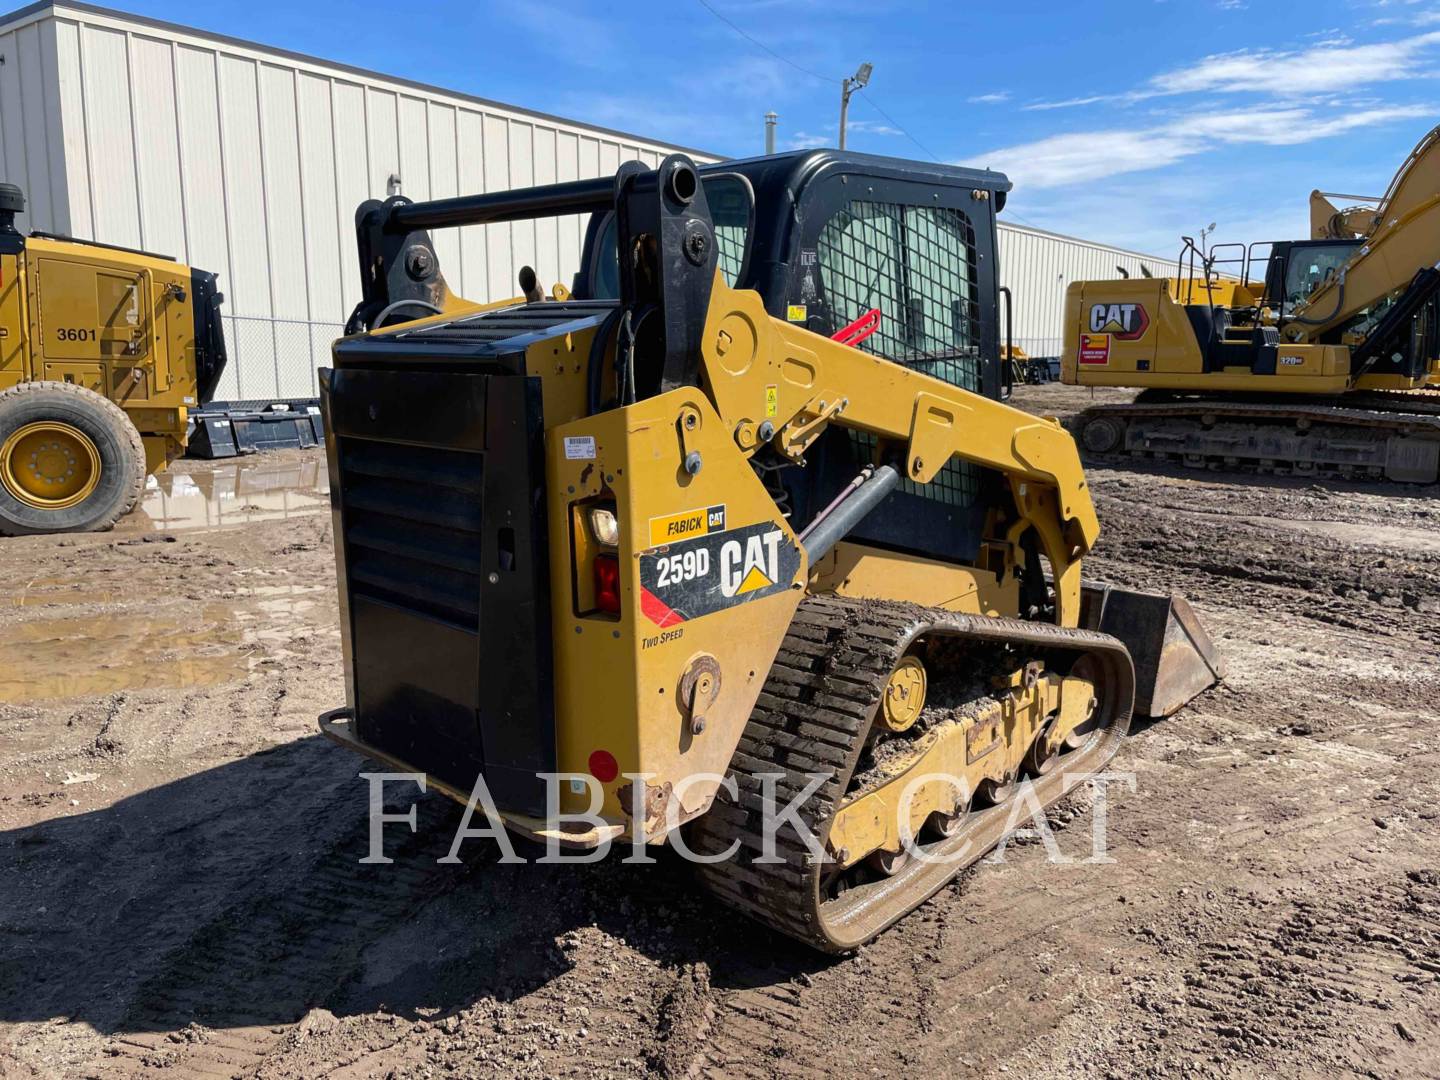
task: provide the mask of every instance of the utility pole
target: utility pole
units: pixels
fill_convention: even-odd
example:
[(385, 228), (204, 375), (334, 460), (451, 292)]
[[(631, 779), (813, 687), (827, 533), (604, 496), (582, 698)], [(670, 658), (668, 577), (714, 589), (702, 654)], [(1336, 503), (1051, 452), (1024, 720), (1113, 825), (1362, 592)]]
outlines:
[(773, 111), (765, 113), (765, 152), (766, 156), (775, 154), (776, 127), (778, 120), (778, 114)]
[(873, 70), (873, 65), (867, 61), (859, 66), (854, 76), (845, 78), (842, 82), (842, 94), (839, 127), (839, 149), (844, 150), (846, 146), (846, 132), (848, 108), (850, 97), (853, 92), (866, 86)]

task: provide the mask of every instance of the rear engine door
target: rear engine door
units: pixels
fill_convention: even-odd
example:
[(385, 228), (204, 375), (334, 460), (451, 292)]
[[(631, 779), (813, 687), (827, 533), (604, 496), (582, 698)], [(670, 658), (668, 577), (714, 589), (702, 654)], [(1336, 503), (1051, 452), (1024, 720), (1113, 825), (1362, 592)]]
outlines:
[(49, 254), (36, 260), (34, 281), (36, 318), (42, 355), (47, 362), (96, 362), (115, 361), (138, 367), (150, 353), (151, 321), (151, 276), (148, 270), (135, 271)]

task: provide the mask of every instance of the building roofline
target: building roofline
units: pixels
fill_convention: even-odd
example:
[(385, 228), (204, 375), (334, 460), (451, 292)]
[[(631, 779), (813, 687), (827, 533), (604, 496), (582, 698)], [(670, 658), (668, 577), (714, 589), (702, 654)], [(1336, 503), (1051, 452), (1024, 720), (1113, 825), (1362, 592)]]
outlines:
[(718, 160), (725, 156), (708, 150), (684, 146), (570, 117), (564, 117), (431, 84), (203, 29), (75, 0), (39, 0), (26, 6), (0, 15), (0, 29), (47, 11), (53, 16), (62, 17), (67, 13), (96, 15), (172, 34), (180, 34), (234, 47), (255, 51), (372, 81), (381, 82), (411, 89), (427, 95), (455, 99), (552, 123), (583, 128), (620, 140), (642, 145), (665, 147), (685, 153)]
[(1148, 260), (1164, 264), (1176, 262), (1176, 257), (1144, 253), (1103, 242), (1069, 235), (1018, 222), (1013, 220), (1006, 220), (997, 217), (998, 224), (1012, 230), (1031, 233), (1066, 242), (1073, 243), (1093, 248), (1101, 248), (1131, 257)]

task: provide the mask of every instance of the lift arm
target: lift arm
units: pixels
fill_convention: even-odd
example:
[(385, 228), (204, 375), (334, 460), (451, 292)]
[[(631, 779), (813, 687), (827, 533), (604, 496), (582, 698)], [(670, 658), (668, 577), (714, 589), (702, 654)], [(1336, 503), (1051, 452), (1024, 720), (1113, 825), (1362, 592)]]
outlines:
[(771, 440), (781, 453), (798, 462), (830, 422), (874, 434), (897, 451), (899, 470), (912, 483), (929, 483), (953, 456), (1003, 473), (1009, 482), (1022, 525), (1035, 528), (1053, 573), (1062, 623), (1073, 626), (1079, 610), (1079, 561), (1098, 538), (1099, 524), (1074, 441), (1055, 419), (1042, 419), (767, 315), (758, 293), (730, 289), (717, 274), (703, 341), (705, 380), (719, 415), (733, 428), (737, 444), (748, 452)]

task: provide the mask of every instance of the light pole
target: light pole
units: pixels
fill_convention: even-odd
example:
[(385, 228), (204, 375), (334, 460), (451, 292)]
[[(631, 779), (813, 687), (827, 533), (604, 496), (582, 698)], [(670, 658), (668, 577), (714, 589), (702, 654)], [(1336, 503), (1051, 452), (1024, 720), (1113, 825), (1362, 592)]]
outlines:
[(1213, 234), (1216, 229), (1216, 223), (1212, 221), (1208, 226), (1200, 230), (1200, 247), (1202, 256), (1207, 255), (1206, 242), (1208, 236)]
[(839, 128), (839, 149), (846, 149), (846, 127), (849, 101), (852, 93), (856, 90), (865, 87), (870, 79), (874, 67), (868, 61), (860, 64), (854, 76), (845, 78), (842, 82), (842, 95)]
[(775, 154), (776, 127), (778, 120), (778, 114), (773, 111), (765, 113), (765, 154), (769, 156)]

